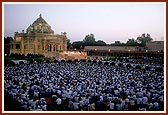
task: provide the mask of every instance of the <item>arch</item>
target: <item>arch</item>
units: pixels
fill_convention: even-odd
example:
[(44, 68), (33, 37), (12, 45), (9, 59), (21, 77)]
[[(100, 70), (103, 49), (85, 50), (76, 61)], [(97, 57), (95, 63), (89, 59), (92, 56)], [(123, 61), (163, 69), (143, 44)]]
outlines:
[(53, 46), (53, 51), (57, 51), (57, 45), (55, 43)]

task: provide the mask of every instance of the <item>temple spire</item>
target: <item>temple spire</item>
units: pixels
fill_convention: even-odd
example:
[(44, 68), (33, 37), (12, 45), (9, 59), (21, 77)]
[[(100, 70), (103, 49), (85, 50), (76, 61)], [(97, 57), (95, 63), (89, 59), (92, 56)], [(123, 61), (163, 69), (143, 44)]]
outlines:
[(39, 16), (40, 16), (40, 19), (42, 17), (41, 12)]

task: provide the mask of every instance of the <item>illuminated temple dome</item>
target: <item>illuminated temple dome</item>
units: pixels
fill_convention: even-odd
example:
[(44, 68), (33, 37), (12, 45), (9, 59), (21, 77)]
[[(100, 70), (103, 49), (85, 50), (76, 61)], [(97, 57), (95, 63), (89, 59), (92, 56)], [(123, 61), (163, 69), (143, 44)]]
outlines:
[(34, 24), (29, 24), (31, 25), (27, 28), (26, 32), (29, 33), (43, 33), (54, 34), (54, 31), (52, 30), (50, 25), (43, 19), (41, 13), (39, 17), (39, 18), (36, 19), (33, 23)]
[(10, 44), (10, 55), (11, 53), (24, 54), (24, 55), (31, 54), (39, 54), (43, 55), (47, 57), (53, 57), (57, 58), (59, 57), (59, 53), (67, 50), (67, 39), (66, 32), (62, 32), (59, 34), (54, 34), (54, 31), (52, 30), (50, 25), (43, 19), (41, 13), (40, 15), (26, 30), (26, 32), (25, 33), (23, 29), (22, 32), (15, 32), (14, 35), (14, 39)]

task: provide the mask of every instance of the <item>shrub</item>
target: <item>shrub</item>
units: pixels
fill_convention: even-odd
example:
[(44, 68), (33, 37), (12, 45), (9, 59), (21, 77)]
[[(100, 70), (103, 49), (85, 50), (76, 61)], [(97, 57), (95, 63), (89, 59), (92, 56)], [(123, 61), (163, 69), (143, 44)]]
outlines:
[(34, 63), (34, 59), (29, 59), (29, 64), (33, 64)]
[(43, 62), (43, 58), (36, 58), (33, 60), (39, 63), (42, 63)]
[(11, 62), (10, 60), (9, 65), (14, 66), (15, 64), (12, 60)]
[(47, 60), (46, 63), (50, 63), (50, 60)]
[(4, 64), (8, 64), (10, 61), (10, 60), (5, 58), (4, 60)]

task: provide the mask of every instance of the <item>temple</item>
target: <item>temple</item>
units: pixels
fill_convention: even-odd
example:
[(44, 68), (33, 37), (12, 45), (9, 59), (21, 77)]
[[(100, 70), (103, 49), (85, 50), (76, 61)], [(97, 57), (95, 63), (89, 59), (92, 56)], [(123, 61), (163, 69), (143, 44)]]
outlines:
[(23, 55), (32, 54), (39, 54), (43, 55), (47, 57), (59, 57), (59, 53), (67, 50), (67, 39), (66, 32), (61, 32), (61, 34), (54, 34), (54, 32), (49, 24), (43, 19), (41, 13), (38, 18), (31, 24), (29, 26), (26, 30), (26, 32), (25, 33), (23, 29), (21, 33), (17, 32), (16, 31), (14, 35), (14, 39), (10, 44), (10, 54), (12, 53), (25, 54)]

